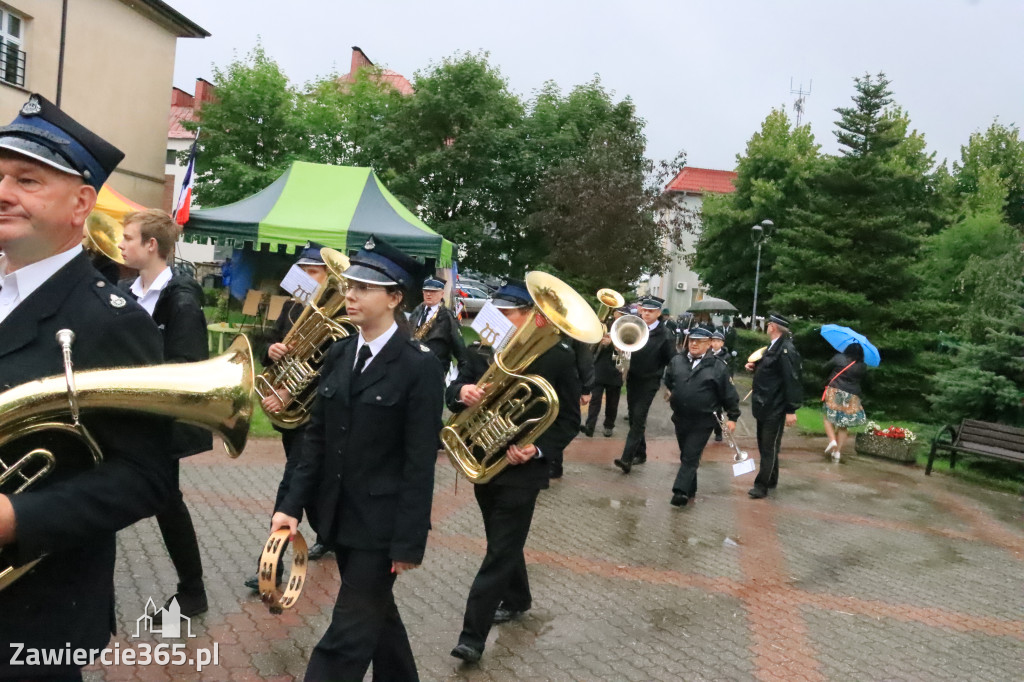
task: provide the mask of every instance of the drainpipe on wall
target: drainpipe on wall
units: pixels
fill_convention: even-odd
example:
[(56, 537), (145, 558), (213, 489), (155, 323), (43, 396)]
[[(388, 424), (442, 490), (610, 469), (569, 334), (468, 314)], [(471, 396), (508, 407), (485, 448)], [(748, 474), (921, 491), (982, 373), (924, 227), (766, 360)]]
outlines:
[(65, 54), (65, 46), (67, 26), (67, 22), (68, 0), (63, 0), (62, 5), (62, 10), (60, 40), (55, 103), (57, 107), (61, 107), (63, 73)]

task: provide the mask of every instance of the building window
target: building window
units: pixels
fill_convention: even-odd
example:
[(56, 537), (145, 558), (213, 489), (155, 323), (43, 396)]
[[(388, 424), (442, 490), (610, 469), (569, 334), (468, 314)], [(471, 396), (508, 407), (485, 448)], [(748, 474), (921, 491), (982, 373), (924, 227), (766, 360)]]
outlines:
[(26, 55), (22, 49), (24, 36), (24, 22), (22, 17), (8, 10), (0, 8), (0, 80), (19, 86), (25, 86), (25, 75)]
[(166, 153), (166, 158), (165, 163), (168, 165), (177, 165), (177, 151), (173, 149), (168, 149)]

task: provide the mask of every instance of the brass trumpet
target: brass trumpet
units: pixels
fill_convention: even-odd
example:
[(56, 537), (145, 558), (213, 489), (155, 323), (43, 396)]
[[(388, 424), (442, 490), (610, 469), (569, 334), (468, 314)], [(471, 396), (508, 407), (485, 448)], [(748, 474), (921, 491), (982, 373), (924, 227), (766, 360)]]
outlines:
[(746, 451), (741, 450), (735, 440), (732, 433), (727, 427), (727, 421), (718, 411), (714, 411), (714, 415), (721, 428), (724, 437), (735, 452), (733, 459), (734, 462), (739, 462), (747, 459), (749, 455)]
[[(8, 464), (0, 459), (0, 494), (18, 494), (43, 481), (58, 468), (76, 473), (102, 464), (103, 457), (100, 448), (79, 417), (81, 413), (96, 410), (116, 410), (168, 417), (218, 432), (230, 457), (237, 457), (245, 446), (252, 411), (254, 370), (251, 347), (244, 336), (237, 337), (226, 353), (208, 361), (116, 369), (92, 370), (74, 373), (71, 360), (72, 331), (65, 329), (56, 334), (64, 359), (65, 374), (18, 385), (0, 394), (0, 451), (22, 437), (45, 432), (67, 433), (81, 440), (89, 453), (85, 458), (73, 453), (69, 458), (39, 446)], [(39, 560), (17, 567), (11, 565), (4, 551), (0, 548), (0, 590), (4, 589), (33, 567)]]

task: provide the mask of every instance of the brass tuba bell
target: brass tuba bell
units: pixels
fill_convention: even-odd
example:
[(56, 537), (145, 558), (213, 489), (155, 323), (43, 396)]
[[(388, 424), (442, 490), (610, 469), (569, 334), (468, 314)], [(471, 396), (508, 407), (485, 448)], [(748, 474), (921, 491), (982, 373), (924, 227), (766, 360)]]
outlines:
[[(44, 432), (70, 433), (84, 442), (90, 457), (67, 462), (59, 454), (40, 447), (6, 462), (0, 459), (0, 494), (18, 494), (43, 481), (56, 470), (85, 470), (102, 464), (102, 453), (90, 433), (79, 420), (79, 413), (97, 410), (116, 410), (168, 417), (214, 431), (221, 436), (228, 454), (236, 458), (245, 447), (253, 406), (253, 384), (254, 370), (251, 346), (245, 336), (239, 336), (224, 354), (206, 361), (113, 369), (100, 369), (73, 373), (70, 360), (74, 333), (62, 329), (57, 336), (64, 354), (65, 374), (25, 383), (0, 393), (0, 450), (12, 450), (14, 441), (28, 435)], [(0, 548), (0, 591), (34, 566), (37, 560), (19, 567), (12, 566)]]
[(628, 372), (632, 353), (639, 350), (645, 346), (648, 340), (650, 331), (643, 319), (635, 315), (624, 315), (614, 322), (609, 333), (615, 350), (615, 365), (625, 379)]
[(584, 343), (597, 343), (603, 337), (604, 327), (586, 300), (558, 278), (544, 272), (529, 272), (524, 281), (535, 303), (524, 324), (513, 335), (503, 350), (495, 354), (493, 363), (478, 381), (478, 385), (489, 384), (482, 401), (452, 417), (440, 433), (442, 444), (454, 466), (473, 483), (483, 485), (507, 467), (504, 451), (510, 442), (522, 447), (530, 444), (554, 422), (558, 415), (559, 401), (553, 387), (540, 376), (519, 374), (560, 340), (563, 334)]
[(125, 263), (123, 256), (119, 248), (119, 244), (123, 239), (124, 228), (122, 224), (107, 214), (94, 210), (88, 215), (83, 230), (82, 246), (89, 252), (102, 254), (116, 263), (121, 264)]

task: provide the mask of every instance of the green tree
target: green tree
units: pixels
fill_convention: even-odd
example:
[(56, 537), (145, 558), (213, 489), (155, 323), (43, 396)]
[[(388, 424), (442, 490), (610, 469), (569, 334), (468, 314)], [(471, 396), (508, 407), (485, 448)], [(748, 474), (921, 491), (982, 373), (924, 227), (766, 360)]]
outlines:
[(196, 165), (196, 201), (207, 208), (233, 202), (266, 188), (308, 147), (304, 123), (298, 113), (298, 95), (276, 62), (267, 55), (261, 45), (257, 45), (244, 59), (235, 59), (225, 69), (213, 68), (213, 78), (217, 100), (203, 104), (196, 123), (185, 123), (189, 129), (202, 128)]
[(977, 197), (986, 169), (993, 169), (1000, 179), (1006, 194), (1002, 209), (1008, 223), (1024, 231), (1024, 140), (1020, 139), (1019, 129), (1013, 125), (1004, 125), (996, 119), (984, 133), (977, 132), (971, 135), (968, 144), (961, 147), (961, 161), (952, 165), (956, 191), (961, 198), (968, 202), (971, 197)]
[[(765, 219), (771, 219), (780, 231), (788, 230), (790, 210), (807, 204), (807, 180), (820, 162), (819, 148), (808, 126), (794, 127), (784, 110), (773, 110), (762, 123), (760, 131), (754, 134), (748, 142), (744, 154), (737, 156), (736, 192), (729, 194), (705, 196), (703, 205), (701, 234), (697, 243), (693, 268), (709, 286), (712, 294), (729, 300), (743, 312), (752, 309), (756, 249), (750, 238), (751, 227)], [(770, 242), (762, 251), (762, 274), (771, 273), (775, 255)]]

